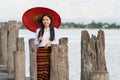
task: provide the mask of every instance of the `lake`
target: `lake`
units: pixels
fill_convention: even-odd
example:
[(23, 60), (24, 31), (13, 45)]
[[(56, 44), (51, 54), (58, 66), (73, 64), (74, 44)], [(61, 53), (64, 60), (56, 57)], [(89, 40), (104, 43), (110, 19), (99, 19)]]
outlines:
[[(81, 57), (80, 53), (81, 51), (80, 45), (81, 47), (81, 31), (86, 30), (88, 31), (90, 35), (97, 35), (97, 34), (99, 30), (100, 29), (58, 29), (58, 34), (59, 38), (64, 37), (68, 37), (68, 49), (69, 65), (69, 77), (70, 79), (68, 80), (80, 80), (80, 75), (81, 67), (80, 63)], [(120, 30), (118, 29), (103, 29), (103, 30), (105, 34), (105, 54), (107, 67), (109, 74), (110, 80), (119, 80), (120, 78), (120, 71), (119, 73), (120, 69), (120, 59), (119, 61), (120, 55)], [(35, 37), (35, 33), (29, 31), (24, 29), (20, 29), (19, 32), (19, 37), (24, 37), (25, 45), (25, 51), (26, 55), (25, 53), (26, 59), (26, 76), (29, 76), (29, 48), (28, 41), (30, 38), (34, 38)]]

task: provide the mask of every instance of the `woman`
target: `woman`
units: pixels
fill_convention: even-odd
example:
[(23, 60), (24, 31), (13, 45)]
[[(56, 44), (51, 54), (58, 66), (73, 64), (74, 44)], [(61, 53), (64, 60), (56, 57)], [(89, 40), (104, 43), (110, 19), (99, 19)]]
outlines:
[(54, 44), (58, 44), (57, 32), (57, 30), (58, 29), (54, 28), (52, 18), (49, 14), (45, 14), (40, 18), (38, 19), (39, 25), (40, 23), (40, 27), (41, 28), (37, 29), (36, 33), (35, 40), (34, 44), (37, 46), (38, 46), (37, 53), (37, 80), (49, 80), (50, 78), (50, 59), (51, 45)]

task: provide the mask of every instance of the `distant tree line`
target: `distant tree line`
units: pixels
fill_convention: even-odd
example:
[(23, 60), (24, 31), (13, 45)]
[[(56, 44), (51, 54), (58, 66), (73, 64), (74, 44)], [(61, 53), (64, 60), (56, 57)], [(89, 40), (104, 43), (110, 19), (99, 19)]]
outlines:
[[(93, 21), (92, 22), (87, 24), (81, 23), (68, 22), (62, 23), (61, 24), (60, 28), (82, 28), (95, 29), (103, 28), (108, 29), (113, 29), (111, 28), (115, 29), (119, 29), (120, 27), (120, 25), (119, 25), (115, 23), (110, 23), (112, 24), (108, 23), (104, 23), (100, 22), (96, 23), (97, 22)], [(20, 29), (25, 29), (24, 24), (23, 26), (22, 22), (18, 22), (18, 23), (20, 27)], [(4, 22), (0, 22), (0, 25), (4, 24), (2, 23)]]
[(110, 23), (112, 24), (99, 22), (97, 23), (94, 21), (92, 21), (92, 22), (88, 24), (80, 23), (75, 23), (71, 22), (67, 23), (66, 21), (66, 23), (62, 23), (61, 26), (61, 28), (88, 28), (92, 29), (97, 28), (95, 29), (102, 28), (110, 29), (113, 28), (120, 28), (120, 25), (119, 25), (115, 23)]

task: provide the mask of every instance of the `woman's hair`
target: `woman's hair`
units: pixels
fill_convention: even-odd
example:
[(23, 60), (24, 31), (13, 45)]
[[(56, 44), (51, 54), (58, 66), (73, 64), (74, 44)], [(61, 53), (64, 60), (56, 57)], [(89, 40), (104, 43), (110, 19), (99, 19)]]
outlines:
[[(55, 37), (55, 33), (53, 25), (53, 21), (51, 15), (47, 14), (45, 14), (40, 18), (38, 20), (39, 25), (40, 23), (40, 30), (38, 35), (38, 39), (41, 35), (42, 37), (44, 33), (44, 27), (45, 27), (43, 23), (43, 17), (45, 16), (49, 17), (51, 21), (50, 26), (50, 36), (49, 40), (52, 41), (53, 41)], [(41, 41), (40, 40), (40, 42), (41, 42)]]

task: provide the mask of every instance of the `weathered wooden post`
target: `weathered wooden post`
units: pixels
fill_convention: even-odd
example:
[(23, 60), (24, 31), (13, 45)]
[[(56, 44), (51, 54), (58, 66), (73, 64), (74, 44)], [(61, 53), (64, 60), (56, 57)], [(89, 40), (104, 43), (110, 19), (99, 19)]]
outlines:
[(17, 80), (25, 80), (25, 57), (24, 44), (24, 38), (18, 38), (17, 41), (17, 48), (15, 52), (14, 53), (14, 79)]
[(8, 66), (7, 65), (7, 27), (4, 26), (0, 28), (0, 65)]
[(59, 42), (59, 45), (56, 44), (52, 45), (51, 49), (50, 62), (50, 80), (69, 80), (69, 71), (68, 56), (68, 48), (67, 43), (68, 45), (68, 39), (66, 38), (61, 38)]
[(98, 33), (97, 37), (92, 35), (91, 39), (87, 31), (82, 31), (81, 42), (81, 80), (109, 80), (109, 78), (106, 66), (105, 55), (104, 51), (105, 47), (104, 34), (104, 33), (101, 29)]
[(11, 74), (12, 74), (14, 70), (14, 67), (13, 60), (14, 62), (13, 57), (13, 52), (16, 51), (16, 43), (18, 36), (18, 29), (19, 27), (16, 21), (9, 21), (9, 23), (8, 21), (6, 25), (8, 29), (7, 34), (8, 38), (7, 36), (7, 43), (8, 41), (7, 45), (8, 43), (7, 48), (8, 58), (7, 58), (8, 60), (7, 65), (8, 63), (7, 70), (8, 68), (8, 73)]
[(37, 80), (37, 70), (36, 57), (36, 46), (34, 44), (34, 38), (33, 38), (29, 40), (29, 46), (30, 60), (30, 80)]
[(14, 61), (15, 65), (14, 63), (15, 67), (14, 65), (15, 69), (14, 74), (14, 79), (17, 80), (25, 80), (25, 52), (23, 51), (15, 51), (14, 54)]
[(25, 51), (24, 42), (24, 38), (20, 37), (22, 38), (17, 38), (16, 46), (16, 48), (17, 46), (16, 51)]

